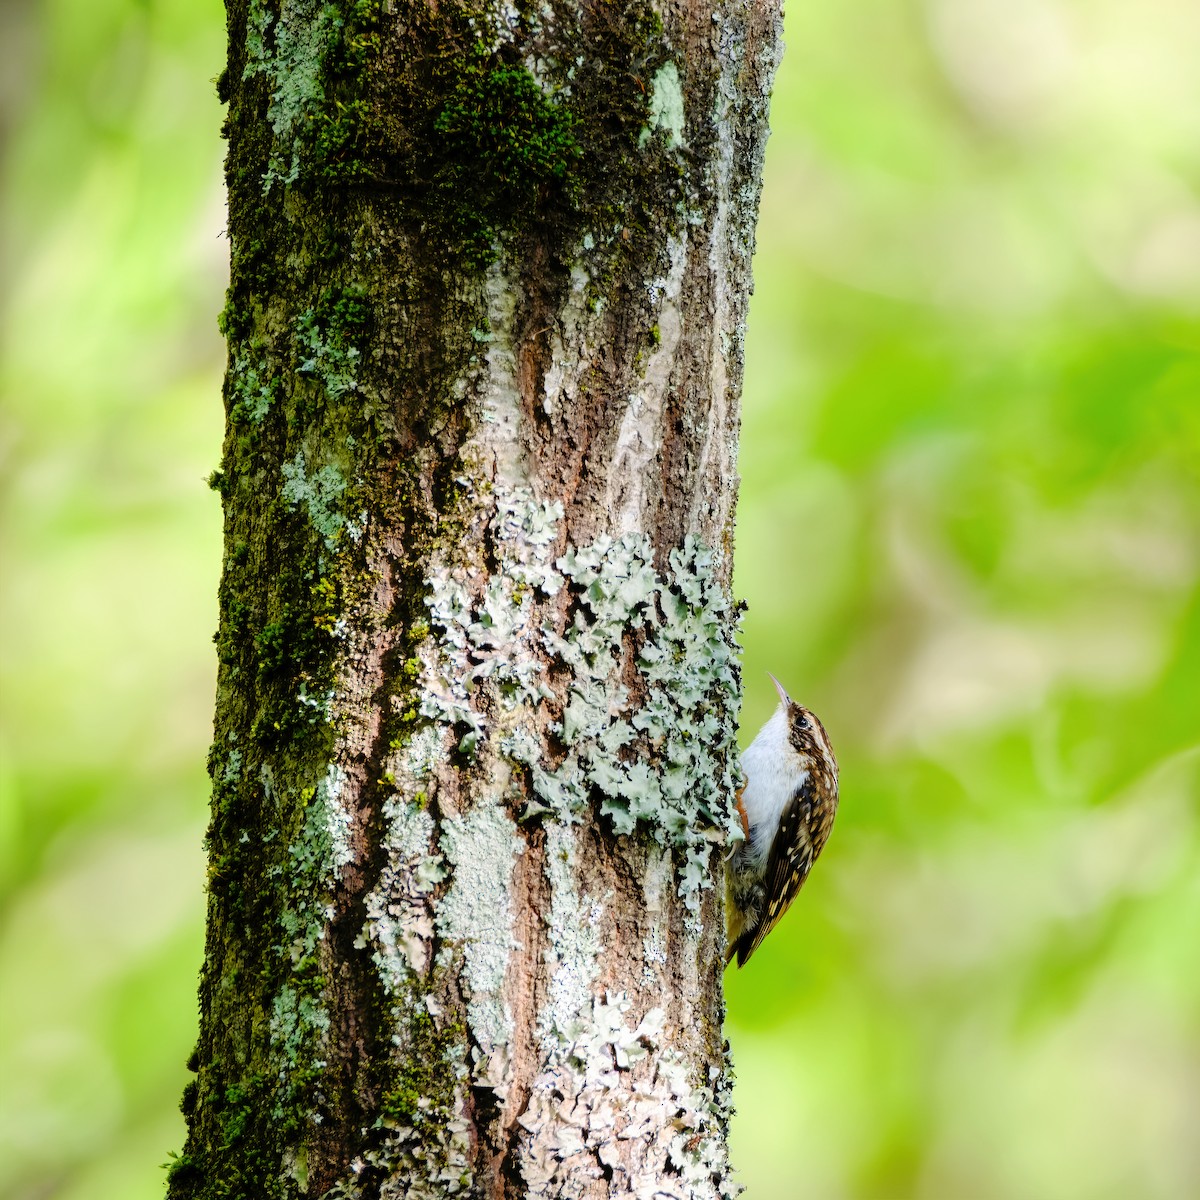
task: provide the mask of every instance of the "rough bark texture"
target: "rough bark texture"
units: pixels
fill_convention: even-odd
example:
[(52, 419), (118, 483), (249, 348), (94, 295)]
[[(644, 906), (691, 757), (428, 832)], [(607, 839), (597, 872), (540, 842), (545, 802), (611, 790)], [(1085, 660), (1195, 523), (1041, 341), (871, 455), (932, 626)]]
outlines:
[(720, 866), (732, 823), (738, 681), (729, 586), (742, 337), (769, 87), (780, 43), (777, 4), (602, 0), (542, 5), (229, 0), (228, 163), (232, 280), (223, 323), (229, 342), (226, 455), (213, 482), (226, 504), (207, 945), (187, 1147), (170, 1174), (172, 1197), (715, 1196), (733, 1191), (725, 1149), (729, 1083), (722, 1031)]

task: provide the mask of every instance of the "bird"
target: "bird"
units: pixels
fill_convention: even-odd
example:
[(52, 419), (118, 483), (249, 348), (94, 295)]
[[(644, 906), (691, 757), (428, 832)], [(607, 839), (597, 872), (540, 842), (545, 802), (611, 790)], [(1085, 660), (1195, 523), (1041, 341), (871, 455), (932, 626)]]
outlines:
[(792, 700), (775, 675), (770, 676), (779, 695), (779, 705), (742, 756), (743, 783), (736, 800), (744, 836), (726, 863), (726, 967), (736, 955), (738, 967), (744, 966), (792, 903), (830, 835), (839, 801), (838, 765), (823, 724), (810, 710)]

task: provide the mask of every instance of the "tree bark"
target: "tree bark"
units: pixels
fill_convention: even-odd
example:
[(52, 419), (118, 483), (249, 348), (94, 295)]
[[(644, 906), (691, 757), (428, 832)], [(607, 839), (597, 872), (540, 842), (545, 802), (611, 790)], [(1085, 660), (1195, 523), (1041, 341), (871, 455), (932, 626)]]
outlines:
[(213, 481), (225, 505), (206, 956), (200, 985), (201, 1031), (184, 1104), (190, 1135), (169, 1176), (171, 1197), (710, 1197), (734, 1192), (726, 1150), (730, 1082), (722, 1025), (722, 859), (735, 832), (736, 610), (729, 597), (743, 331), (770, 83), (781, 42), (775, 1), (553, 0), (540, 8), (500, 4), (230, 0), (227, 129), (231, 285), (222, 324), (229, 341), (224, 460)]

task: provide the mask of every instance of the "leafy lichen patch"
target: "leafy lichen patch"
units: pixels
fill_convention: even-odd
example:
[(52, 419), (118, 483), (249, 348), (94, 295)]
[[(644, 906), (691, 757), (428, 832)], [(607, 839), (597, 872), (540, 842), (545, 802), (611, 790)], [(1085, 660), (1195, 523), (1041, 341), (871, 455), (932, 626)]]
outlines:
[(554, 695), (546, 685), (540, 651), (540, 631), (536, 623), (537, 597), (551, 597), (562, 587), (562, 577), (550, 562), (550, 550), (563, 509), (559, 502), (538, 502), (527, 488), (506, 493), (499, 490), (490, 530), (504, 554), (502, 569), (490, 575), (481, 596), (473, 598), (470, 578), (463, 569), (437, 568), (427, 583), (430, 619), (443, 635), (422, 648), (426, 669), (421, 714), (459, 732), (458, 749), (474, 756), (487, 731), (488, 719), (471, 698), (481, 685), (490, 684), (503, 710), (526, 708)]
[[(731, 729), (739, 689), (732, 629), (736, 627), (711, 552), (692, 539), (667, 556), (666, 572), (656, 569), (648, 538), (638, 533), (559, 551), (563, 507), (540, 499), (528, 488), (493, 482), (485, 493), (493, 506), (483, 531), (489, 552), (485, 571), (472, 538), (433, 568), (427, 580), (428, 636), (416, 655), (420, 723), (389, 761), (398, 796), (388, 803), (388, 865), (379, 887), (368, 899), (368, 923), (359, 944), (370, 945), (386, 989), (399, 997), (426, 968), (429, 945), (441, 942), (433, 971), (455, 970), (466, 999), (474, 1085), (506, 1095), (513, 1027), (504, 996), (514, 945), (510, 900), (514, 860), (525, 844), (508, 811), (523, 802), (525, 818), (544, 820), (547, 994), (537, 1016), (540, 1072), (558, 1068), (595, 1010), (605, 898), (581, 893), (572, 827), (596, 810), (616, 833), (648, 837), (654, 877), (643, 960), (648, 988), (667, 964), (667, 930), (673, 889), (681, 895), (694, 924), (710, 877), (714, 844), (735, 835), (730, 802), (737, 779)], [(474, 804), (462, 815), (440, 802), (440, 835), (422, 803), (428, 775), (455, 753), (466, 756), (474, 781)], [(630, 1030), (609, 1029), (601, 1039), (622, 1071), (639, 1058), (659, 1016)], [(667, 1074), (657, 1077), (660, 1090), (675, 1085), (677, 1110), (685, 1093)]]
[(377, 1125), (387, 1133), (380, 1147), (369, 1149), (351, 1162), (349, 1173), (324, 1195), (323, 1200), (443, 1200), (447, 1197), (470, 1195), (474, 1180), (471, 1129), (465, 1094), (468, 1070), (462, 1060), (461, 1045), (439, 1053), (427, 1044), (416, 1051), (428, 1060), (432, 1054), (439, 1074), (448, 1074), (453, 1081), (451, 1097), (445, 1105), (432, 1100), (427, 1087), (422, 1086), (395, 1116), (385, 1116)]
[(443, 1011), (428, 992), (422, 1001), (417, 990), (406, 1000), (397, 1002), (390, 1012), (394, 1068), (379, 1099), (373, 1144), (350, 1162), (349, 1169), (324, 1196), (324, 1200), (437, 1200), (469, 1193), (473, 1180), (471, 1125), (467, 1110), (468, 1076), (462, 1026), (454, 1021), (438, 1022), (433, 1015)]
[(344, 868), (354, 861), (355, 856), (350, 839), (351, 815), (340, 801), (346, 778), (345, 773), (339, 765), (331, 764), (324, 779), (318, 784), (316, 802), (319, 810), (322, 806), (329, 847), (328, 868), (333, 879), (339, 878)]
[[(670, 572), (665, 579), (654, 570), (648, 539), (635, 533), (567, 553), (556, 563), (580, 601), (575, 620), (564, 636), (546, 633), (546, 646), (573, 672), (570, 693), (557, 731), (569, 751), (555, 772), (533, 771), (534, 789), (550, 808), (573, 808), (580, 798), (598, 792), (600, 809), (618, 833), (631, 834), (641, 823), (659, 843), (680, 852), (680, 890), (692, 915), (698, 914), (700, 890), (712, 885), (707, 865), (712, 843), (738, 835), (731, 802), (739, 778), (731, 735), (739, 696), (739, 677), (728, 601), (713, 572), (713, 553), (691, 538), (669, 555)], [(618, 675), (619, 649), (630, 631), (642, 638), (635, 660), (643, 696), (634, 704)]]
[(268, 91), (267, 121), (273, 134), (269, 162), (261, 184), (265, 195), (277, 185), (288, 187), (307, 175), (332, 176), (359, 174), (360, 165), (351, 152), (367, 115), (363, 74), (380, 47), (375, 31), (381, 6), (378, 0), (349, 0), (348, 4), (325, 0), (283, 0), (276, 19), (263, 0), (250, 0), (243, 80), (265, 79)]
[(326, 464), (310, 475), (306, 470), (303, 452), (298, 451), (292, 463), (285, 462), (282, 467), (284, 481), (281, 490), (282, 497), (292, 508), (303, 506), (313, 527), (322, 537), (327, 548), (333, 550), (347, 520), (336, 506), (348, 485), (339, 468), (333, 463)]
[(279, 381), (271, 376), (263, 361), (263, 347), (257, 346), (250, 349), (236, 352), (230, 367), (230, 385), (233, 391), (233, 402), (231, 408), (231, 420), (235, 423), (248, 422), (254, 426), (260, 425), (270, 410), (277, 397)]
[(306, 802), (301, 831), (288, 847), (289, 868), (285, 875), (292, 898), (281, 917), (285, 940), (282, 950), (297, 969), (303, 970), (313, 965), (318, 944), (323, 939), (328, 911), (329, 895), (343, 868), (355, 859), (349, 839), (349, 815), (339, 802), (344, 776), (339, 766), (331, 765), (317, 785), (303, 790), (302, 797)]
[[(641, 533), (601, 539), (549, 561), (561, 507), (540, 502), (525, 488), (507, 494), (499, 488), (492, 527), (502, 559), (479, 595), (444, 567), (429, 580), (430, 619), (441, 635), (422, 713), (462, 732), (458, 747), (475, 754), (490, 736), (487, 715), (476, 702), (480, 688), (489, 683), (503, 710), (520, 710), (517, 719), (507, 719), (495, 749), (528, 773), (533, 794), (525, 815), (547, 812), (566, 822), (577, 821), (593, 797), (617, 834), (630, 834), (640, 827), (677, 853), (681, 895), (695, 918), (701, 891), (713, 885), (708, 864), (713, 844), (741, 834), (731, 803), (739, 779), (733, 736), (739, 692), (733, 613), (714, 569), (714, 553), (692, 538), (670, 553), (666, 577), (656, 571), (648, 538)], [(570, 589), (575, 615), (563, 634), (535, 624), (536, 599), (554, 597), (564, 586)], [(551, 727), (566, 751), (556, 766), (544, 754), (537, 707), (544, 701), (559, 701), (563, 715)], [(548, 656), (570, 672), (564, 698), (546, 684), (543, 664)], [(621, 665), (631, 639), (638, 685), (636, 698), (622, 679)]]
[(284, 0), (277, 20), (261, 0), (250, 0), (249, 28), (244, 79), (265, 75), (270, 86), (270, 99), (267, 117), (276, 138), (264, 184), (264, 192), (277, 183), (294, 184), (301, 171), (301, 153), (298, 135), (325, 97), (323, 78), (325, 64), (340, 27), (341, 15), (336, 5), (322, 0)]
[(316, 311), (311, 308), (305, 310), (296, 321), (296, 344), (300, 359), (297, 369), (299, 373), (317, 378), (328, 396), (335, 398), (358, 388), (357, 370), (360, 353), (356, 346), (346, 343), (340, 329), (323, 328)]

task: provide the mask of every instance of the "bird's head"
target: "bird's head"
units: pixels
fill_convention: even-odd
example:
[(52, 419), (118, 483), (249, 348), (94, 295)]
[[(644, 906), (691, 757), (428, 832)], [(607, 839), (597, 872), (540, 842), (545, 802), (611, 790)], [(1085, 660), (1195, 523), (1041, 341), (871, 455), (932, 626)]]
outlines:
[(777, 678), (772, 673), (771, 678), (779, 696), (787, 728), (789, 745), (809, 769), (814, 768), (828, 776), (835, 786), (838, 773), (837, 762), (824, 727), (814, 713), (792, 699)]

